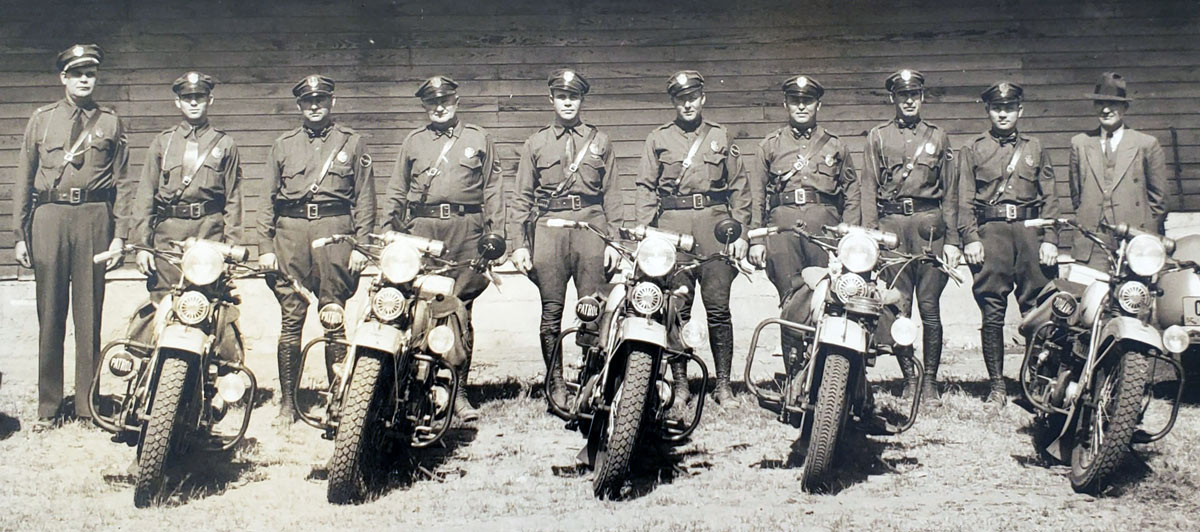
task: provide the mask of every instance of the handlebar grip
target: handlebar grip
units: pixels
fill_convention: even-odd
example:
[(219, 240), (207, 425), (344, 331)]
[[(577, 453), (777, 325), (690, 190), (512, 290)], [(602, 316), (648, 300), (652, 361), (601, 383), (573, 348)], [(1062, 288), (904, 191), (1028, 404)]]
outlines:
[(1047, 227), (1055, 224), (1056, 220), (1052, 219), (1040, 218), (1033, 218), (1031, 219), (1024, 220), (1023, 225), (1026, 227), (1034, 228), (1038, 228)]
[(94, 255), (93, 260), (93, 264), (98, 264), (106, 262), (122, 254), (124, 250), (115, 250), (117, 251), (110, 250)]
[(333, 242), (333, 238), (327, 237), (322, 237), (312, 241), (311, 246), (314, 249), (318, 249), (323, 247)]
[(775, 226), (770, 226), (751, 230), (747, 234), (747, 238), (750, 240), (758, 239), (773, 235), (778, 234), (779, 228)]
[(581, 227), (580, 222), (578, 222), (557, 218), (548, 218), (546, 221), (546, 226), (553, 228), (570, 228)]

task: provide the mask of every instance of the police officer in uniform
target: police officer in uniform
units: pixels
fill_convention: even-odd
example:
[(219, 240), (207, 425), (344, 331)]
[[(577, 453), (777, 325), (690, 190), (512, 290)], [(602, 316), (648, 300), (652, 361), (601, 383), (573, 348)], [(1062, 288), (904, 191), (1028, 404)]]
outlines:
[(527, 274), (539, 289), (542, 305), (540, 335), (543, 358), (552, 377), (552, 394), (556, 403), (565, 404), (567, 389), (563, 380), (561, 359), (553, 368), (550, 363), (557, 337), (560, 332), (567, 282), (574, 277), (577, 294), (581, 296), (599, 292), (605, 283), (605, 269), (615, 267), (621, 258), (596, 235), (547, 226), (537, 221), (543, 216), (587, 222), (611, 234), (620, 224), (623, 204), (614, 168), (615, 159), (610, 138), (592, 125), (583, 123), (579, 114), (590, 85), (583, 76), (570, 69), (559, 69), (549, 77), (550, 100), (555, 110), (555, 121), (528, 138), (522, 149), (511, 210), (513, 226), (509, 230), (514, 240), (512, 260), (517, 269)]
[[(781, 87), (785, 97), (783, 105), (789, 115), (789, 124), (767, 135), (760, 143), (758, 153), (747, 166), (755, 203), (765, 210), (755, 209), (753, 226), (767, 225), (789, 228), (802, 221), (810, 231), (820, 232), (822, 226), (844, 222), (858, 224), (861, 218), (856, 174), (848, 147), (842, 140), (818, 124), (817, 118), (825, 88), (810, 76), (798, 75), (787, 79)], [(806, 317), (811, 293), (799, 274), (807, 266), (828, 266), (828, 254), (821, 248), (790, 233), (781, 233), (768, 238), (765, 244), (756, 243), (749, 248), (748, 261), (755, 266), (766, 267), (768, 276), (778, 291), (784, 319), (804, 322)], [(803, 350), (798, 338), (785, 329), (783, 333), (784, 355), (789, 368)]]
[[(363, 240), (373, 231), (375, 222), (375, 202), (372, 161), (362, 136), (352, 129), (332, 122), (335, 81), (324, 76), (311, 75), (299, 81), (292, 89), (304, 124), (276, 138), (270, 151), (263, 203), (259, 215), (260, 263), (265, 268), (281, 270), (316, 295), (322, 324), (329, 326), (334, 338), (345, 338), (341, 327), (345, 302), (357, 288), (357, 276), (367, 262), (366, 257), (345, 243), (331, 244), (318, 249), (310, 247), (314, 240), (338, 234), (353, 234)], [(273, 277), (267, 279), (281, 307), (281, 328), (277, 352), (281, 388), (280, 421), (288, 425), (295, 419), (293, 394), (300, 369), (300, 342), (309, 300), (281, 278)], [(324, 347), (327, 374), (332, 375), (332, 365), (344, 358), (345, 346), (332, 342)]]
[(39, 394), (37, 430), (47, 428), (69, 413), (62, 411), (63, 387), (63, 343), (68, 303), (72, 309), (76, 343), (75, 416), (90, 419), (90, 386), (99, 354), (99, 339), (106, 267), (115, 267), (120, 259), (110, 260), (107, 265), (93, 265), (92, 256), (107, 250), (121, 250), (131, 227), (130, 213), (135, 187), (127, 181), (127, 147), (124, 129), (118, 115), (110, 108), (99, 106), (92, 98), (103, 53), (96, 44), (72, 45), (57, 56), (56, 65), (61, 83), (65, 86), (65, 98), (35, 110), (24, 132), (13, 194), (16, 261), (24, 267), (34, 269), (39, 329)]
[[(396, 166), (388, 185), (386, 211), (389, 215), (386, 225), (390, 229), (442, 241), (446, 244), (445, 258), (456, 261), (468, 261), (478, 257), (478, 242), (484, 233), (504, 231), (501, 167), (490, 134), (481, 127), (460, 121), (457, 111), (459, 101), (456, 82), (449, 77), (438, 75), (423, 81), (416, 93), (431, 122), (408, 133), (397, 157)], [(478, 419), (478, 412), (468, 401), (465, 390), (473, 346), (473, 330), (468, 319), (464, 337), (467, 358), (462, 367), (458, 368), (459, 393), (455, 401), (455, 415), (464, 422)], [(457, 271), (455, 291), (470, 312), (474, 301), (487, 287), (489, 282), (485, 276), (465, 268)]]
[[(921, 119), (920, 113), (924, 100), (924, 77), (919, 71), (904, 69), (886, 78), (885, 87), (895, 108), (895, 118), (871, 129), (867, 135), (861, 184), (861, 203), (867, 207), (862, 210), (862, 224), (895, 233), (899, 239), (899, 251), (919, 254), (927, 248), (934, 253), (941, 252), (948, 265), (957, 265), (960, 255), (955, 200), (956, 170), (947, 134), (940, 128)], [(943, 341), (939, 299), (948, 277), (930, 263), (914, 263), (902, 271), (894, 286), (903, 294), (898, 304), (902, 314), (909, 314), (914, 293), (923, 326), (923, 347), (925, 371), (922, 398), (936, 400), (936, 377)], [(905, 380), (905, 395), (914, 393), (918, 379), (909, 348), (896, 352)], [(880, 331), (885, 343), (890, 342), (890, 323), (881, 323)]]
[[(172, 89), (176, 95), (175, 104), (184, 118), (181, 123), (160, 133), (151, 143), (141, 173), (134, 210), (136, 240), (141, 245), (162, 250), (172, 249), (170, 242), (196, 238), (233, 243), (241, 242), (242, 203), (240, 158), (237, 146), (232, 138), (209, 124), (208, 114), (213, 102), (212, 90), (216, 83), (210, 76), (197, 72), (188, 72), (174, 81)], [(178, 283), (181, 273), (175, 265), (158, 261), (149, 251), (139, 251), (136, 261), (139, 270), (146, 275), (151, 302), (157, 303), (171, 286)], [(131, 322), (130, 337), (148, 344), (154, 309), (153, 303), (138, 309)]]
[(1023, 112), (1023, 88), (1015, 83), (1004, 81), (993, 85), (981, 94), (991, 123), (991, 130), (976, 137), (959, 151), (958, 221), (964, 246), (963, 255), (974, 276), (973, 293), (982, 315), (981, 346), (990, 384), (989, 402), (1005, 402), (1006, 394), (1003, 378), (1003, 328), (1009, 294), (1016, 290), (1016, 297), (1022, 314), (1032, 308), (1038, 294), (1054, 275), (1057, 255), (1057, 231), (1024, 227), (1022, 221), (1040, 217), (1057, 218), (1060, 212), (1049, 153), (1038, 139), (1019, 133), (1018, 122)]
[[(636, 181), (636, 222), (694, 236), (697, 254), (707, 255), (724, 249), (714, 236), (714, 227), (721, 219), (732, 218), (746, 226), (752, 223), (752, 206), (751, 191), (736, 146), (730, 142), (731, 136), (724, 126), (702, 118), (701, 112), (706, 100), (703, 77), (696, 71), (687, 70), (674, 73), (668, 81), (667, 89), (676, 111), (676, 120), (658, 127), (647, 136)], [(716, 369), (715, 398), (721, 403), (732, 402), (733, 396), (730, 381), (733, 351), (733, 335), (729, 304), (729, 291), (737, 270), (726, 262), (714, 261), (675, 278), (677, 284), (688, 287), (683, 319), (689, 319), (695, 284), (699, 283), (707, 316), (710, 343)], [(686, 374), (686, 362), (672, 364), (672, 374), (681, 400), (676, 404), (685, 405), (690, 396)], [(748, 243), (740, 238), (731, 245), (735, 260), (742, 260), (746, 255)]]

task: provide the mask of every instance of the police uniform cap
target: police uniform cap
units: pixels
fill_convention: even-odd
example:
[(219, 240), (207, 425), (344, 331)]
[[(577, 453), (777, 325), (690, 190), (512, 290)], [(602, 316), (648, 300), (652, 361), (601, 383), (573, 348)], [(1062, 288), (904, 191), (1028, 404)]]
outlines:
[(923, 90), (925, 78), (919, 71), (910, 69), (902, 69), (889, 76), (885, 82), (885, 88), (888, 92), (893, 93), (900, 91), (913, 90)]
[(420, 99), (425, 100), (442, 97), (442, 96), (456, 94), (456, 90), (458, 85), (454, 80), (446, 76), (440, 75), (436, 75), (426, 80), (420, 85), (415, 94)]
[(668, 81), (667, 90), (670, 96), (674, 97), (697, 90), (702, 89), (704, 84), (704, 78), (699, 72), (692, 70), (685, 70), (674, 73)]
[(322, 75), (314, 74), (301, 79), (293, 88), (292, 92), (295, 97), (299, 99), (312, 95), (332, 95), (335, 87), (335, 83), (332, 79)]
[(586, 95), (590, 89), (590, 85), (586, 79), (576, 71), (569, 69), (560, 69), (553, 72), (548, 79), (548, 85), (550, 89), (558, 89), (573, 92), (582, 95)]
[(174, 80), (172, 87), (172, 91), (177, 95), (181, 96), (193, 94), (210, 94), (216, 83), (212, 77), (202, 73), (196, 72), (189, 72)]
[(981, 99), (985, 104), (1019, 102), (1023, 100), (1023, 88), (1018, 84), (1006, 81), (1002, 81), (994, 84), (981, 93)]
[(76, 44), (59, 53), (56, 58), (56, 66), (59, 72), (65, 72), (70, 69), (82, 66), (94, 65), (98, 65), (102, 62), (103, 56), (103, 52), (99, 46), (95, 44)]
[(817, 80), (805, 75), (798, 75), (787, 79), (783, 84), (781, 88), (786, 95), (791, 95), (810, 96), (817, 99), (821, 98), (824, 92), (824, 88)]

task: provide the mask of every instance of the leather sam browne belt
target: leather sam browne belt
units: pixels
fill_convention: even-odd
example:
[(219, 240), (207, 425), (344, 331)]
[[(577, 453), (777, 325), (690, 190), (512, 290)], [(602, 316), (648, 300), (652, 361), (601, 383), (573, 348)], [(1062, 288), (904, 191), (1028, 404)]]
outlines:
[(941, 201), (936, 199), (916, 198), (903, 198), (896, 201), (880, 201), (878, 204), (880, 214), (887, 215), (899, 214), (907, 216), (919, 212), (937, 209), (941, 207)]
[(413, 203), (408, 206), (410, 217), (449, 219), (452, 214), (461, 216), (467, 214), (482, 213), (482, 206), (477, 204), (442, 203), (440, 204), (419, 204)]
[(217, 213), (222, 211), (224, 206), (222, 202), (214, 201), (205, 201), (194, 203), (184, 203), (166, 204), (160, 203), (156, 205), (156, 211), (159, 216), (165, 217), (195, 220), (211, 214)]
[(312, 220), (335, 216), (346, 215), (350, 214), (351, 208), (348, 202), (335, 201), (329, 202), (305, 203), (301, 202), (276, 205), (276, 212), (279, 216)]
[(555, 198), (548, 198), (544, 200), (538, 200), (538, 206), (545, 211), (555, 211), (580, 210), (582, 208), (600, 204), (602, 200), (601, 195), (593, 195), (574, 194)]
[(716, 205), (723, 205), (728, 203), (729, 192), (707, 192), (685, 195), (672, 196), (668, 195), (660, 196), (660, 205), (662, 209), (667, 210), (698, 209), (702, 209)]
[(827, 195), (811, 188), (798, 188), (789, 192), (781, 192), (767, 195), (768, 208), (772, 209), (784, 205), (804, 205), (811, 204), (836, 205), (836, 202)]
[(56, 189), (37, 191), (34, 196), (35, 200), (39, 205), (47, 203), (77, 205), (85, 203), (108, 202), (113, 202), (115, 197), (115, 190), (110, 188), (97, 190), (89, 190), (81, 188), (71, 188), (67, 189)]
[(1021, 221), (1038, 217), (1038, 208), (1029, 206), (1020, 206), (1013, 204), (1006, 203), (1006, 204), (987, 206), (976, 206), (974, 211), (979, 222), (996, 221)]

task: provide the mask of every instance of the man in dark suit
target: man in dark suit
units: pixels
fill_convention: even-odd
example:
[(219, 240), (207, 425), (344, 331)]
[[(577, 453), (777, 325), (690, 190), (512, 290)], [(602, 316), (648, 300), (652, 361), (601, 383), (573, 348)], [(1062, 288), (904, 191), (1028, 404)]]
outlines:
[[(1155, 137), (1133, 130), (1125, 125), (1124, 118), (1132, 99), (1127, 96), (1126, 82), (1119, 74), (1108, 72), (1101, 75), (1094, 92), (1090, 96), (1101, 127), (1072, 137), (1069, 171), (1070, 194), (1078, 222), (1085, 227), (1096, 227), (1100, 222), (1123, 223), (1147, 231), (1161, 233), (1167, 210), (1166, 197), (1167, 176), (1163, 150)], [(1106, 268), (1107, 255), (1094, 249), (1093, 243), (1076, 233), (1071, 256), (1096, 268)]]

